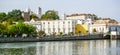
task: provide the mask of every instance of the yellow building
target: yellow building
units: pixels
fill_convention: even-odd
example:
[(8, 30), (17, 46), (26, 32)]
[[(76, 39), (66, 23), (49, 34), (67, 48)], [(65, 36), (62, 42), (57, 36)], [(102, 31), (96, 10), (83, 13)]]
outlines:
[(85, 25), (81, 24), (77, 24), (76, 26), (76, 30), (75, 33), (78, 34), (88, 34), (88, 25), (83, 24)]

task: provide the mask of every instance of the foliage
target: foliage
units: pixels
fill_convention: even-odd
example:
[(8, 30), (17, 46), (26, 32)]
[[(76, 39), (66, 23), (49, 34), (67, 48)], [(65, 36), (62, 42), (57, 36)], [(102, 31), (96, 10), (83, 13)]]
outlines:
[(7, 19), (8, 20), (18, 21), (19, 20), (23, 20), (22, 16), (21, 15), (22, 12), (19, 10), (15, 10), (17, 9), (13, 10), (10, 12), (8, 12)]
[(17, 29), (16, 24), (12, 24), (14, 25), (10, 25), (7, 30), (8, 30), (8, 33), (11, 34), (17, 34)]
[(78, 31), (79, 34), (81, 34), (81, 31)]
[(86, 32), (88, 28), (89, 27), (85, 24), (77, 24), (75, 27), (75, 33), (78, 34), (88, 34), (88, 32)]
[(18, 24), (14, 24), (8, 27), (8, 30), (9, 34), (30, 34), (34, 32), (35, 32), (35, 30), (36, 28), (31, 25), (25, 24), (22, 22), (18, 22)]
[(42, 19), (50, 19), (54, 20), (59, 19), (59, 17), (56, 11), (52, 10), (47, 10), (49, 11), (45, 12), (46, 13), (42, 15), (41, 18)]
[(94, 20), (98, 20), (100, 18), (94, 17)]
[(75, 33), (71, 32), (68, 32), (68, 35), (73, 35)]
[(0, 13), (0, 21), (14, 21), (23, 20), (21, 13), (23, 13), (19, 10), (15, 9), (16, 10), (13, 10), (9, 12), (7, 13), (9, 14), (7, 14), (3, 12)]
[(1, 23), (0, 24), (0, 34), (4, 33), (6, 31), (6, 27)]
[(45, 35), (45, 32), (43, 31), (38, 31), (38, 35), (41, 36)]
[(3, 21), (6, 17), (6, 13), (2, 12), (0, 14), (0, 21)]
[(61, 36), (63, 33), (64, 32), (60, 32), (59, 35)]
[(94, 27), (93, 32), (97, 32), (97, 31)]
[(31, 14), (30, 17), (31, 18), (38, 18), (35, 14)]
[(8, 33), (7, 30), (8, 32), (7, 28), (11, 25), (13, 24), (11, 22), (7, 22), (5, 21), (1, 23), (0, 24), (0, 34), (7, 34)]
[(76, 32), (74, 33), (79, 34), (81, 33), (80, 27), (80, 24), (77, 24), (76, 27)]
[(103, 18), (100, 17), (94, 17), (94, 20), (99, 20)]

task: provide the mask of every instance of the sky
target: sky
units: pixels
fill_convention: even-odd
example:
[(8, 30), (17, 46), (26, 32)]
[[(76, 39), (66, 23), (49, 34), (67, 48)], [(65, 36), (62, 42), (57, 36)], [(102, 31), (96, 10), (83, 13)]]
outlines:
[(20, 9), (22, 11), (26, 11), (27, 8), (32, 8), (30, 9), (34, 12), (36, 12), (37, 8), (40, 7), (42, 8), (42, 14), (46, 13), (45, 12), (45, 11), (50, 10), (54, 10), (58, 11), (60, 17), (62, 18), (64, 13), (68, 15), (74, 14), (77, 13), (79, 14), (84, 13), (88, 14), (88, 13), (92, 14), (96, 14), (98, 17), (107, 18), (111, 18), (119, 21), (120, 23), (120, 0), (0, 0), (0, 12), (6, 12), (6, 13), (14, 9)]

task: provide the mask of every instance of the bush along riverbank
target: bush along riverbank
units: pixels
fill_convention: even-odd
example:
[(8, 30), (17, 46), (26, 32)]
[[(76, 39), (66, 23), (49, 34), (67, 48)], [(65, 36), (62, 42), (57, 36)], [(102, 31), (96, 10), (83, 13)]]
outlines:
[(5, 37), (3, 38), (4, 37), (0, 38), (0, 43), (13, 42), (37, 42), (50, 41), (63, 41), (76, 40), (92, 40), (105, 39), (109, 39), (109, 37), (105, 37), (101, 34), (95, 34), (93, 35), (81, 35), (77, 36), (73, 35), (69, 36), (71, 35), (61, 36), (54, 36), (56, 37), (52, 36), (48, 36), (38, 37)]

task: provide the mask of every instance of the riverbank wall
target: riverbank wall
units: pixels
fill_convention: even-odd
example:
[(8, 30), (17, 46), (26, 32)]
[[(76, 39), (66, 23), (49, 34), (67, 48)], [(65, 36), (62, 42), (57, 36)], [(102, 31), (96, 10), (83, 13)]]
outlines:
[(73, 36), (66, 36), (52, 37), (45, 37), (47, 36), (43, 37), (29, 37), (19, 38), (21, 37), (17, 38), (19, 37), (15, 38), (11, 37), (12, 38), (5, 37), (7, 38), (0, 38), (0, 43), (5, 43), (18, 42), (39, 42), (52, 41), (69, 41), (73, 40), (71, 41), (78, 40), (96, 40), (105, 39), (109, 39), (109, 37), (105, 37), (101, 34), (96, 34), (98, 35), (87, 35)]

